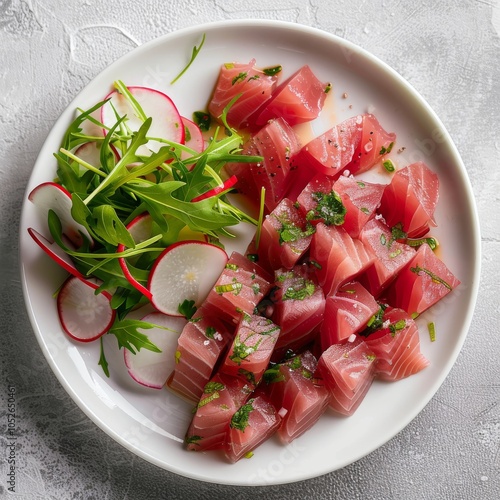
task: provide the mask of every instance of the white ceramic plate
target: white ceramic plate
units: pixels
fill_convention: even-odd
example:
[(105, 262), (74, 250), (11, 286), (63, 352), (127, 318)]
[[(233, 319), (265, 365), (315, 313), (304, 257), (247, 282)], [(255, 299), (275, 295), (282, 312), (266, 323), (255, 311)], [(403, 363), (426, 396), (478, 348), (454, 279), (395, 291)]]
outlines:
[[(79, 94), (53, 127), (40, 153), (27, 188), (27, 193), (39, 183), (54, 178), (56, 165), (51, 153), (58, 149), (63, 134), (77, 107), (88, 108), (107, 94), (114, 80), (120, 79), (130, 85), (146, 85), (162, 90), (171, 96), (183, 115), (205, 108), (221, 64), (231, 61), (247, 62), (254, 57), (260, 67), (282, 64), (285, 77), (307, 62), (321, 80), (333, 82), (333, 93), (313, 133), (318, 133), (330, 123), (366, 111), (374, 112), (386, 130), (398, 132), (393, 157), (399, 166), (423, 159), (438, 173), (441, 184), (440, 199), (436, 215), (439, 227), (433, 232), (441, 243), (440, 256), (463, 284), (421, 318), (422, 349), (432, 365), (417, 375), (396, 383), (375, 382), (359, 410), (351, 418), (342, 418), (326, 413), (314, 428), (285, 448), (273, 438), (257, 449), (253, 458), (230, 465), (215, 453), (189, 453), (183, 448), (182, 440), (191, 416), (190, 407), (166, 390), (158, 391), (143, 388), (132, 381), (121, 364), (123, 355), (110, 342), (107, 351), (114, 374), (107, 380), (98, 364), (99, 343), (87, 345), (72, 341), (61, 331), (52, 294), (64, 278), (64, 273), (44, 255), (28, 236), (26, 228), (32, 226), (42, 230), (44, 224), (30, 202), (25, 200), (21, 226), (21, 259), (25, 299), (36, 336), (51, 367), (63, 386), (78, 405), (99, 427), (132, 452), (161, 467), (180, 474), (205, 481), (243, 485), (285, 483), (318, 476), (350, 464), (384, 444), (403, 428), (419, 413), (441, 385), (456, 359), (468, 331), (478, 287), (480, 255), (480, 242), (477, 215), (467, 174), (455, 147), (439, 119), (413, 88), (388, 66), (358, 47), (330, 34), (299, 25), (269, 21), (235, 21), (199, 26), (172, 33), (139, 47), (103, 71)], [(204, 32), (207, 40), (200, 54), (183, 78), (172, 86), (168, 83), (188, 61), (194, 45), (198, 45)], [(426, 323), (432, 320), (436, 322), (437, 340), (431, 343), (426, 332)], [(395, 152), (404, 145), (404, 153)]]

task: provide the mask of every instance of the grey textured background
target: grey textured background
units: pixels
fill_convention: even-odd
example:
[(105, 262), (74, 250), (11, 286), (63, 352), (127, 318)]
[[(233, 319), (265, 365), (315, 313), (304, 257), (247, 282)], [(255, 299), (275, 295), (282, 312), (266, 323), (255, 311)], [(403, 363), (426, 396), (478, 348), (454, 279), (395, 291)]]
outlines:
[[(499, 334), (500, 206), (500, 2), (496, 0), (439, 0), (431, 2), (319, 0), (218, 0), (122, 1), (0, 0), (0, 282), (1, 375), (0, 384), (0, 497), (55, 499), (185, 499), (212, 498), (238, 500), (260, 496), (271, 499), (309, 498), (314, 499), (500, 499), (500, 359)], [(104, 67), (139, 44), (173, 30), (202, 22), (240, 18), (265, 18), (285, 20), (314, 26), (344, 37), (371, 51), (406, 77), (438, 113), (456, 143), (469, 172), (480, 214), (483, 245), (482, 280), (477, 308), (465, 346), (447, 380), (426, 408), (407, 428), (380, 449), (342, 470), (302, 483), (272, 487), (242, 488), (204, 484), (168, 473), (131, 454), (98, 429), (74, 404), (51, 372), (37, 344), (24, 308), (18, 268), (18, 228), (23, 192), (39, 150), (54, 121), (79, 90)], [(8, 385), (16, 387), (17, 420), (16, 495), (7, 493), (7, 411)]]

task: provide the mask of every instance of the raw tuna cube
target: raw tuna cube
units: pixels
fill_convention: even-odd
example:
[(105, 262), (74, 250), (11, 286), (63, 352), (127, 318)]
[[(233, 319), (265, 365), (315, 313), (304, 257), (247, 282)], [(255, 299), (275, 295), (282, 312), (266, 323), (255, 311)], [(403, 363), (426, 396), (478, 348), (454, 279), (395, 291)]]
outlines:
[(334, 182), (332, 178), (322, 174), (318, 174), (311, 180), (298, 197), (297, 201), (307, 220), (314, 224), (321, 222), (327, 225), (343, 225), (346, 214), (346, 209), (338, 193), (333, 188)]
[(352, 415), (359, 406), (369, 389), (373, 381), (375, 370), (375, 356), (363, 340), (358, 337), (354, 342), (347, 342), (343, 344), (334, 344), (324, 351), (319, 360), (318, 367), (318, 372), (330, 394), (330, 407), (337, 412), (344, 415)]
[(241, 377), (256, 385), (260, 382), (262, 376), (268, 365), (280, 332), (280, 327), (274, 324), (270, 319), (255, 315), (243, 314), (239, 324), (232, 344), (220, 369), (221, 372), (237, 377)]
[(384, 327), (369, 335), (365, 340), (366, 345), (376, 355), (375, 373), (378, 378), (391, 381), (399, 380), (414, 374), (428, 366), (429, 362), (420, 351), (420, 342), (418, 328), (415, 322), (404, 310), (387, 308), (383, 314)]
[(385, 188), (383, 184), (370, 183), (365, 181), (342, 175), (335, 182), (332, 189), (339, 194), (346, 211), (343, 227), (351, 237), (356, 238), (359, 236), (361, 230), (368, 221), (374, 217), (376, 210), (380, 204), (381, 198)]
[(260, 395), (251, 399), (237, 410), (233, 416), (230, 423), (225, 450), (225, 455), (233, 464), (243, 457), (247, 456), (276, 431), (281, 422), (281, 418), (277, 413), (273, 405)]
[(400, 271), (415, 255), (415, 249), (406, 244), (402, 243), (395, 240), (393, 235), (389, 228), (382, 222), (376, 219), (372, 219), (365, 226), (360, 234), (360, 239), (366, 247), (376, 258), (372, 265), (368, 267), (360, 278), (360, 282), (369, 290), (372, 295), (378, 297), (383, 291), (390, 284)]
[(305, 252), (309, 248), (314, 230), (313, 226), (308, 223), (300, 210), (294, 204), (291, 200), (285, 198), (279, 204), (265, 219), (262, 228), (258, 253), (260, 263), (270, 269), (278, 269), (282, 267), (287, 269), (291, 269)]
[(374, 166), (383, 156), (391, 151), (396, 139), (396, 135), (385, 131), (380, 124), (375, 116), (371, 114), (363, 114), (361, 124), (361, 134), (353, 155), (352, 160), (347, 167), (351, 174), (359, 174), (368, 170)]
[(392, 227), (401, 224), (403, 230), (411, 238), (419, 238), (428, 232), (430, 226), (436, 226), (433, 217), (439, 194), (439, 180), (437, 175), (429, 169), (424, 162), (416, 162), (396, 172), (391, 181), (384, 190), (379, 211), (384, 217), (388, 226)]
[(207, 297), (206, 302), (218, 310), (220, 317), (229, 322), (238, 322), (242, 312), (249, 314), (253, 313), (255, 307), (260, 301), (269, 291), (273, 280), (272, 276), (260, 266), (237, 252), (233, 252), (221, 275)]
[(327, 92), (329, 88), (327, 84), (320, 82), (311, 70), (308, 65), (305, 65), (279, 86), (273, 93), (272, 97), (265, 105), (264, 109), (259, 115), (256, 121), (257, 125), (263, 125), (273, 118), (284, 118), (291, 126), (313, 120), (318, 116), (323, 107)]
[(279, 118), (270, 122), (253, 136), (250, 140), (251, 142), (250, 148), (263, 158), (262, 162), (251, 166), (255, 185), (256, 183), (259, 193), (262, 186), (266, 189), (265, 196), (265, 205), (268, 211), (272, 211), (283, 197), (289, 186), (292, 178), (289, 174), (291, 166), (290, 161), (291, 156), (298, 152), (300, 148), (298, 138), (294, 131), (285, 120)]
[(255, 68), (255, 58), (247, 64), (237, 63), (225, 63), (221, 68), (214, 93), (208, 107), (210, 114), (218, 119), (222, 114), (223, 110), (236, 95), (242, 94), (231, 107), (227, 115), (227, 121), (230, 126), (237, 129), (249, 127), (254, 124), (252, 117), (257, 109), (269, 100), (277, 83), (277, 76), (267, 76), (262, 71)]
[(460, 282), (433, 252), (427, 243), (423, 243), (412, 259), (400, 273), (387, 291), (387, 300), (391, 306), (403, 309), (411, 315), (421, 313), (430, 307), (458, 286)]
[(277, 291), (273, 294), (275, 303), (272, 320), (281, 327), (281, 333), (276, 345), (272, 360), (280, 360), (287, 349), (297, 351), (315, 338), (317, 328), (322, 321), (325, 304), (325, 300), (322, 288), (318, 284), (314, 271), (305, 265), (296, 266), (290, 271), (282, 269), (275, 272), (275, 284)]
[(321, 344), (322, 350), (326, 350), (333, 344), (339, 343), (347, 339), (352, 335), (364, 329), (371, 317), (377, 313), (379, 306), (371, 294), (358, 282), (352, 282), (342, 286), (334, 295), (327, 296), (325, 305), (324, 318), (320, 332)]
[(196, 312), (191, 321), (186, 324), (178, 340), (175, 368), (167, 383), (170, 388), (189, 400), (198, 402), (203, 392), (204, 387), (212, 375), (215, 365), (233, 337), (233, 329), (218, 318), (218, 312), (203, 304)]
[(252, 392), (253, 388), (240, 378), (217, 373), (206, 385), (202, 396), (197, 406), (196, 411), (186, 435), (187, 450), (202, 451), (217, 449), (224, 449), (231, 419), (234, 414), (244, 403)]
[(301, 149), (297, 156), (297, 162), (303, 163), (309, 165), (320, 173), (336, 178), (339, 176), (344, 169), (351, 161), (361, 139), (362, 126), (363, 120), (362, 114), (348, 119), (319, 136), (308, 143)]
[(318, 266), (317, 274), (320, 285), (322, 285), (325, 295), (329, 295), (334, 294), (341, 285), (352, 280), (369, 266), (374, 261), (374, 256), (367, 252), (363, 244), (360, 240), (351, 238), (347, 232), (340, 226), (327, 226), (320, 222), (316, 227), (316, 231), (313, 236), (311, 244), (310, 253), (311, 260)]
[(301, 435), (314, 425), (326, 409), (328, 405), (329, 397), (328, 391), (323, 386), (317, 386), (313, 381), (313, 375), (317, 366), (317, 362), (311, 352), (307, 351), (284, 363), (276, 365), (266, 372), (263, 383), (260, 389), (268, 392), (271, 401), (282, 417), (282, 421), (277, 433), (283, 443), (289, 443)]

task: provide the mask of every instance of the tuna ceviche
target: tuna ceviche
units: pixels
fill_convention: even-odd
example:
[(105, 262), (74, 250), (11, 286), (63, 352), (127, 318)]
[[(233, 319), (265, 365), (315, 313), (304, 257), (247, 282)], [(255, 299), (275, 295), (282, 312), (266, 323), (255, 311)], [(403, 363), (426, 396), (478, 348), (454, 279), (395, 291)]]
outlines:
[[(424, 370), (430, 364), (421, 351), (416, 318), (461, 283), (435, 253), (439, 242), (430, 235), (439, 194), (439, 177), (423, 162), (398, 166), (390, 159), (397, 133), (385, 130), (374, 114), (360, 114), (330, 125), (327, 131), (305, 142), (297, 126), (317, 119), (333, 86), (318, 79), (307, 64), (283, 79), (281, 66), (262, 68), (254, 61), (223, 63), (206, 109), (181, 117), (175, 103), (161, 90), (115, 82), (113, 90), (91, 109), (79, 110), (56, 153), (57, 177), (34, 188), (28, 196), (47, 221), (45, 229), (28, 228), (33, 240), (70, 274), (55, 293), (61, 328), (76, 342), (100, 341), (99, 364), (109, 378), (110, 374), (102, 336), (114, 336), (133, 380), (154, 390), (167, 388), (193, 404), (193, 416), (185, 437), (186, 448), (195, 451), (220, 450), (231, 463), (252, 456), (254, 449), (275, 433), (285, 445), (304, 433), (327, 411), (347, 416), (357, 410), (375, 379), (394, 382)], [(235, 237), (235, 226), (244, 224), (255, 234), (245, 251), (227, 253), (223, 242)], [(370, 182), (362, 175), (373, 168), (384, 172), (385, 183)], [(140, 320), (136, 313), (143, 305), (150, 308)], [(432, 338), (435, 324), (428, 324)]]

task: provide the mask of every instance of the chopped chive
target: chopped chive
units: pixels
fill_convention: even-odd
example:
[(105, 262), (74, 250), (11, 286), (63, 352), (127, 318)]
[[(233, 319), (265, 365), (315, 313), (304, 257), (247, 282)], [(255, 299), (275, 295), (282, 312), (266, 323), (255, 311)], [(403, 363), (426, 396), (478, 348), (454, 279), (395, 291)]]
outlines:
[(428, 329), (431, 342), (434, 342), (436, 339), (435, 325), (434, 322), (430, 322), (428, 325)]

